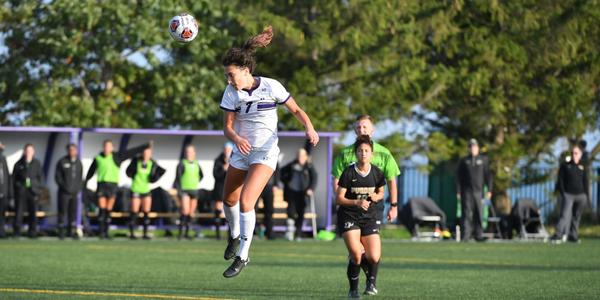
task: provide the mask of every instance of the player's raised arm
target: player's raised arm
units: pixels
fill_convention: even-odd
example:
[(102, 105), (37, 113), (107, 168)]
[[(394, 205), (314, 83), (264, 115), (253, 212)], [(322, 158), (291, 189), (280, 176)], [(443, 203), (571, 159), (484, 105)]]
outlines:
[(285, 103), (286, 108), (295, 116), (297, 120), (301, 122), (304, 126), (306, 131), (306, 136), (310, 143), (314, 146), (316, 146), (319, 140), (318, 134), (315, 130), (310, 119), (306, 113), (299, 107), (293, 97), (290, 97)]

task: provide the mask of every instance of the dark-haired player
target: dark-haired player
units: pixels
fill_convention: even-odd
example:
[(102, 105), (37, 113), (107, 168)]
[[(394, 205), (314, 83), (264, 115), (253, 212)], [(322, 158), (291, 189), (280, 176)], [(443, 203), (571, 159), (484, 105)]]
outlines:
[[(371, 159), (371, 163), (376, 166), (384, 173), (388, 187), (390, 203), (390, 208), (387, 214), (387, 220), (391, 222), (397, 217), (398, 193), (396, 179), (400, 174), (399, 168), (394, 158), (388, 149), (380, 144), (373, 142), (373, 154)], [(334, 188), (337, 188), (337, 183), (343, 171), (350, 165), (356, 162), (357, 158), (354, 149), (354, 145), (349, 145), (341, 150), (339, 155), (335, 159), (332, 169), (332, 174), (334, 178)], [(372, 138), (375, 130), (372, 118), (368, 115), (359, 115), (354, 124), (354, 130), (357, 136), (366, 135)], [(369, 285), (370, 276), (368, 273), (369, 265), (378, 262), (370, 261), (364, 254), (361, 260), (361, 266), (367, 277), (366, 285)], [(384, 202), (379, 202), (375, 205), (377, 209), (378, 221), (383, 221), (384, 215)]]
[(254, 53), (257, 48), (268, 46), (274, 33), (270, 25), (262, 33), (247, 40), (242, 47), (233, 47), (228, 50), (222, 60), (228, 84), (223, 95), (220, 106), (224, 111), (224, 135), (236, 145), (230, 160), (230, 165), (227, 171), (224, 189), (225, 214), (230, 227), (230, 235), (224, 257), (227, 260), (235, 258), (232, 264), (223, 274), (227, 278), (238, 275), (248, 262), (248, 255), (256, 220), (254, 208), (258, 198), (275, 169), (279, 153), (277, 131), (277, 105), (284, 105), (305, 126), (307, 138), (314, 147), (318, 142), (319, 138), (309, 118), (278, 80), (264, 77), (256, 77), (252, 75), (256, 65)]
[(98, 204), (99, 210), (98, 221), (100, 225), (100, 229), (99, 234), (100, 238), (109, 238), (108, 231), (111, 220), (110, 214), (115, 203), (118, 186), (120, 171), (120, 166), (122, 162), (135, 156), (142, 153), (145, 149), (152, 146), (152, 140), (147, 144), (143, 145), (121, 152), (115, 152), (112, 140), (105, 140), (103, 143), (103, 151), (95, 157), (93, 162), (88, 171), (85, 182), (84, 187), (87, 186), (87, 183), (96, 173), (97, 177), (97, 189), (96, 193), (98, 198)]
[(366, 258), (375, 263), (370, 263), (368, 273), (369, 279), (364, 293), (368, 295), (377, 295), (376, 280), (381, 251), (381, 244), (379, 233), (378, 211), (375, 204), (383, 200), (384, 196), (385, 175), (380, 169), (370, 163), (373, 153), (373, 143), (367, 135), (358, 136), (354, 146), (357, 162), (345, 169), (339, 179), (336, 202), (340, 206), (338, 210), (338, 224), (349, 253), (349, 259), (347, 274), (350, 286), (349, 298), (359, 298), (358, 289), (359, 278), (364, 247)]

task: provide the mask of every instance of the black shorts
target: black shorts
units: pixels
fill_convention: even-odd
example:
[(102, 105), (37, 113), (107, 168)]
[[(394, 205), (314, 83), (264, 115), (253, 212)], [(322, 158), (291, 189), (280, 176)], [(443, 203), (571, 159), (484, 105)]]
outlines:
[(151, 196), (151, 192), (145, 193), (136, 193), (132, 191), (131, 195), (133, 199), (134, 198), (143, 198)]
[(186, 195), (192, 199), (197, 200), (198, 198), (198, 190), (182, 190), (179, 196), (182, 197)]
[(115, 183), (105, 182), (101, 182), (97, 184), (97, 189), (96, 193), (98, 197), (104, 197), (109, 198), (116, 197), (118, 189), (118, 185)]
[(361, 233), (361, 236), (366, 236), (374, 234), (379, 234), (381, 221), (377, 217), (376, 215), (371, 216), (367, 215), (354, 213), (340, 208), (337, 213), (338, 225), (339, 230), (342, 234), (347, 231), (360, 229)]

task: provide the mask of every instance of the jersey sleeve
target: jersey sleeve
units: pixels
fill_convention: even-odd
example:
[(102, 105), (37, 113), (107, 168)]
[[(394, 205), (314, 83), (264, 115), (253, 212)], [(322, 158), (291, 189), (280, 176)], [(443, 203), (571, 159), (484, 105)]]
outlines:
[(344, 171), (351, 163), (355, 162), (354, 158), (353, 150), (353, 146), (349, 146), (342, 149), (335, 159), (332, 168), (332, 176), (339, 179)]
[(348, 189), (350, 188), (351, 180), (349, 175), (350, 173), (350, 169), (348, 168), (344, 170), (338, 182), (338, 186), (344, 188)]
[(394, 157), (390, 154), (389, 153), (385, 155), (385, 163), (383, 171), (383, 175), (384, 175), (386, 179), (395, 178), (401, 174), (399, 173), (401, 173), (397, 164)]
[(332, 176), (337, 179), (340, 179), (344, 171), (343, 158), (343, 153), (341, 153), (337, 155), (334, 161), (332, 168)]
[(386, 177), (385, 177), (383, 172), (380, 172), (378, 177), (377, 175), (377, 180), (376, 187), (382, 187), (386, 185)]
[(229, 85), (225, 90), (220, 104), (220, 108), (227, 111), (235, 112), (237, 111), (236, 102), (233, 93), (229, 87)]
[(270, 80), (269, 82), (270, 84), (272, 96), (274, 97), (278, 104), (284, 104), (291, 96), (291, 95), (279, 81), (275, 80)]

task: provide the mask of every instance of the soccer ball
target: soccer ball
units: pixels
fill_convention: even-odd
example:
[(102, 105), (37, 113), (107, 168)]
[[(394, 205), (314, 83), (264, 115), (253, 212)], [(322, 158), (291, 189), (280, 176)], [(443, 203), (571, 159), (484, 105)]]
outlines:
[(198, 25), (195, 19), (192, 15), (186, 13), (182, 13), (173, 17), (169, 23), (169, 32), (172, 38), (179, 42), (184, 43), (188, 43), (195, 39), (197, 35), (198, 31)]

